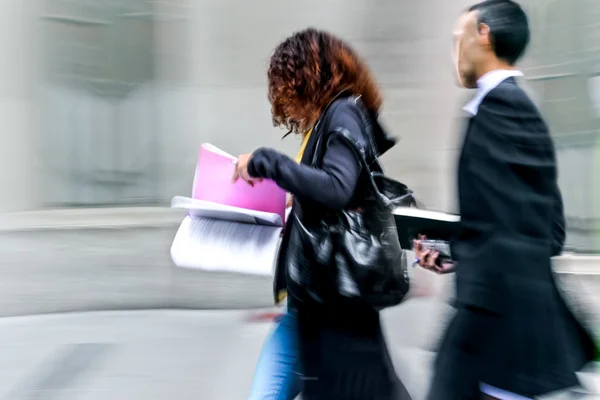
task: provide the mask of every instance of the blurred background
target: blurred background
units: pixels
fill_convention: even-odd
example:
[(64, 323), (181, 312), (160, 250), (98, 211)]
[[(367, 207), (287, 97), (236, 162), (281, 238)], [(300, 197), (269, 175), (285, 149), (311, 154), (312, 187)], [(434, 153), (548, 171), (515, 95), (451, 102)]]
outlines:
[[(95, 310), (185, 308), (190, 309), (268, 307), (272, 304), (269, 279), (224, 276), (171, 268), (169, 247), (183, 214), (168, 208), (173, 195), (189, 195), (200, 143), (209, 142), (233, 154), (249, 152), (259, 146), (272, 146), (295, 155), (299, 142), (296, 138), (280, 139), (285, 132), (272, 127), (266, 92), (266, 69), (272, 49), (293, 31), (309, 26), (326, 29), (350, 41), (366, 59), (383, 88), (385, 99), (382, 120), (401, 141), (384, 159), (385, 172), (410, 186), (428, 208), (456, 212), (455, 169), (461, 141), (461, 107), (473, 94), (455, 87), (451, 56), (451, 32), (455, 17), (472, 2), (464, 0), (306, 0), (302, 2), (286, 0), (0, 0), (0, 226), (0, 316)], [(586, 298), (587, 304), (600, 304), (600, 246), (600, 3), (596, 0), (523, 0), (533, 31), (532, 43), (522, 64), (527, 88), (550, 124), (557, 151), (568, 226), (567, 252), (579, 254), (561, 261), (570, 291)], [(116, 332), (101, 329), (131, 322), (129, 317), (106, 321), (56, 322), (44, 331), (24, 323), (0, 338), (36, 349), (50, 337), (64, 337), (64, 343), (110, 341), (107, 337), (143, 337), (158, 327), (171, 324), (194, 336), (206, 323), (220, 335), (205, 333), (196, 349), (214, 348), (218, 354), (233, 342), (214, 342), (215, 337), (231, 334), (234, 319), (194, 319), (196, 326), (178, 317), (141, 317), (145, 325)], [(243, 382), (248, 383), (265, 330), (249, 330), (252, 346), (242, 340), (242, 334), (230, 338), (252, 349), (245, 357)], [(67, 396), (25, 397), (54, 387), (43, 373), (37, 386), (27, 383), (18, 392), (3, 379), (7, 398), (72, 398)], [(41, 352), (15, 352), (3, 371), (12, 374), (17, 365), (34, 365)], [(104, 353), (104, 346), (72, 350), (76, 360)], [(243, 398), (244, 384), (237, 395), (214, 394), (216, 399)], [(105, 333), (102, 339), (90, 339), (90, 325)], [(180, 348), (173, 359), (187, 359), (189, 346)], [(408, 316), (436, 318), (418, 309)], [(160, 389), (156, 387), (139, 398), (150, 399)], [(429, 289), (437, 291), (446, 283), (434, 282)], [(166, 350), (154, 357), (168, 360)], [(227, 377), (217, 366), (212, 373)], [(148, 381), (140, 380), (139, 387), (148, 387)], [(138, 354), (150, 354), (142, 345)]]
[[(451, 62), (451, 29), (454, 18), (468, 1), (338, 1), (261, 1), (259, 6), (253, 2), (229, 0), (2, 0), (0, 92), (2, 120), (0, 184), (3, 188), (0, 211), (21, 211), (64, 207), (167, 206), (172, 196), (189, 194), (199, 143), (210, 142), (232, 153), (247, 152), (262, 144), (293, 151), (298, 147), (293, 138), (281, 142), (282, 132), (271, 127), (266, 91), (266, 67), (272, 49), (291, 32), (309, 25), (327, 29), (348, 39), (370, 63), (386, 94), (383, 118), (390, 130), (403, 140), (384, 160), (388, 173), (412, 186), (428, 208), (454, 211), (455, 163), (460, 142), (458, 113), (467, 96), (455, 87)], [(552, 128), (560, 163), (560, 181), (564, 197), (569, 228), (568, 249), (584, 252), (600, 252), (600, 138), (600, 54), (598, 50), (600, 5), (592, 0), (524, 0), (533, 27), (533, 41), (523, 65), (530, 88)], [(435, 157), (421, 157), (424, 150)]]
[[(262, 1), (259, 6), (245, 1), (189, 0), (150, 1), (140, 0), (3, 0), (0, 91), (3, 119), (0, 183), (4, 189), (0, 204), (1, 211), (33, 210), (61, 207), (166, 206), (173, 195), (189, 193), (199, 143), (210, 142), (233, 153), (250, 151), (261, 144), (293, 151), (297, 145), (293, 139), (280, 141), (282, 132), (271, 128), (265, 85), (266, 69), (271, 50), (289, 33), (308, 25), (329, 29), (352, 42), (372, 67), (386, 94), (383, 117), (390, 130), (403, 140), (385, 160), (388, 173), (413, 187), (428, 207), (445, 210), (454, 209), (454, 166), (460, 139), (456, 122), (463, 99), (454, 85), (450, 57), (452, 20), (468, 1), (438, 2), (380, 1), (320, 2)], [(533, 30), (533, 41), (523, 65), (531, 90), (552, 127), (560, 162), (560, 174), (569, 225), (569, 248), (584, 252), (600, 251), (599, 145), (600, 109), (600, 53), (598, 49), (600, 7), (592, 0), (525, 0)], [(424, 149), (435, 157), (421, 157)]]

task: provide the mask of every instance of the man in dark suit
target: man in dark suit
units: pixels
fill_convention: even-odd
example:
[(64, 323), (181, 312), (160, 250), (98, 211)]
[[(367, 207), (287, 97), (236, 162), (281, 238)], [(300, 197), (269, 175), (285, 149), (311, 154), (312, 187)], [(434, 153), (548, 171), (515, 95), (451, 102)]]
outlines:
[(522, 74), (513, 67), (525, 50), (531, 36), (526, 15), (519, 5), (509, 0), (488, 0), (473, 6), (460, 16), (454, 32), (456, 73), (462, 87), (478, 89), (475, 97), (464, 109), (470, 114), (458, 169), (458, 187), (461, 222), (460, 232), (452, 244), (453, 263), (439, 264), (435, 252), (424, 249), (420, 241), (416, 241), (415, 248), (420, 265), (439, 273), (456, 272), (456, 313), (443, 339), (436, 362), (434, 378), (429, 396), (429, 400), (524, 399), (577, 385), (575, 372), (595, 356), (592, 341), (567, 308), (557, 289), (552, 273), (551, 258), (561, 252), (565, 237), (563, 206), (557, 182), (557, 172), (554, 146), (547, 127), (538, 110), (514, 78)]

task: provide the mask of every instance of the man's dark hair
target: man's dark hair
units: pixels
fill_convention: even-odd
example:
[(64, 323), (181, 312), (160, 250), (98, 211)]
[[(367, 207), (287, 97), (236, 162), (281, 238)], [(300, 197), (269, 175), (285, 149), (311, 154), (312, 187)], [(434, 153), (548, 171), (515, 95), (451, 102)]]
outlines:
[(512, 65), (523, 55), (530, 40), (530, 31), (527, 17), (520, 5), (510, 0), (486, 0), (470, 7), (469, 12), (478, 11), (478, 23), (486, 24), (490, 29), (490, 39), (494, 52), (498, 58)]

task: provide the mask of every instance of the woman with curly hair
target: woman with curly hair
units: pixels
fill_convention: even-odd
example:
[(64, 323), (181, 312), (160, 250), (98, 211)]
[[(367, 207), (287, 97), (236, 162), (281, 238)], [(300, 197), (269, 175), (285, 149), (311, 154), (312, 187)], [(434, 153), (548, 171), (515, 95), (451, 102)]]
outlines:
[[(270, 179), (292, 194), (294, 200), (290, 218), (285, 230), (276, 267), (274, 287), (276, 301), (281, 302), (289, 292), (287, 311), (265, 344), (258, 364), (250, 399), (294, 399), (301, 390), (305, 400), (409, 399), (408, 393), (396, 377), (382, 332), (379, 312), (370, 307), (333, 302), (317, 302), (304, 295), (301, 287), (295, 287), (289, 271), (290, 233), (294, 228), (294, 220), (319, 219), (326, 212), (356, 207), (367, 195), (368, 187), (359, 160), (348, 142), (333, 134), (342, 130), (347, 133), (377, 169), (376, 158), (394, 146), (395, 141), (387, 136), (376, 118), (383, 99), (366, 65), (348, 44), (329, 33), (314, 29), (305, 29), (287, 38), (274, 51), (268, 71), (268, 91), (274, 124), (302, 137), (301, 149), (295, 160), (273, 149), (261, 148), (252, 153), (239, 156), (234, 179), (242, 179), (250, 184), (260, 179)], [(317, 167), (311, 164), (318, 142), (327, 144)]]

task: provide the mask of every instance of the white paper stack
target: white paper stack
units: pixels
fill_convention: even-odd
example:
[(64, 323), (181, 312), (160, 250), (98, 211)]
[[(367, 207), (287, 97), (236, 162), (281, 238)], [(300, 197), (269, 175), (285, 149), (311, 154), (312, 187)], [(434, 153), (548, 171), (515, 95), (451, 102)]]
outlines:
[(279, 245), (283, 223), (280, 215), (216, 204), (184, 197), (175, 197), (172, 201), (172, 208), (188, 209), (188, 213), (177, 232), (171, 248), (171, 256), (176, 266), (187, 268), (195, 268), (204, 270), (259, 275), (271, 275)]

